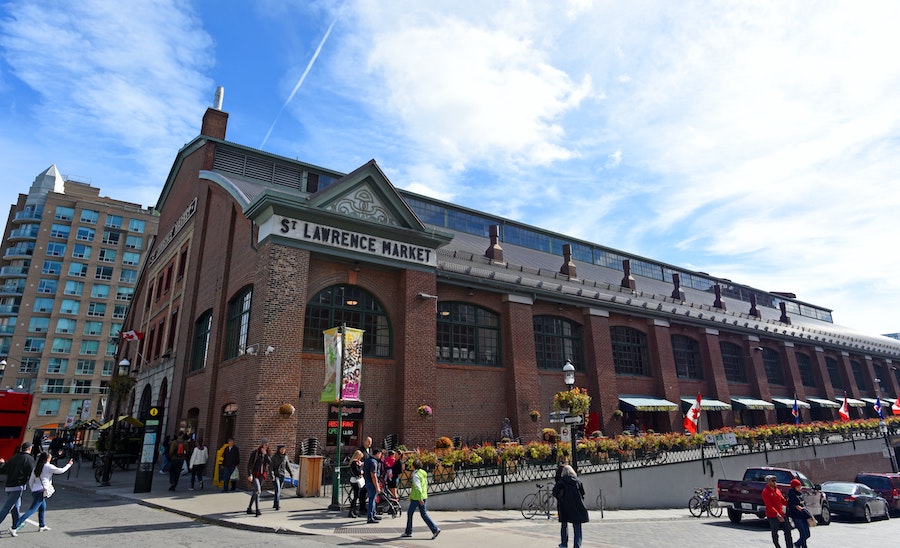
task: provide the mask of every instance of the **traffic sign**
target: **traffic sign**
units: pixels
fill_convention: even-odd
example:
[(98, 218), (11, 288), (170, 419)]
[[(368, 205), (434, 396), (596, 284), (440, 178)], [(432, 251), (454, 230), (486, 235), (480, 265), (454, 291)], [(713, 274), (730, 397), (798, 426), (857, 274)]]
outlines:
[(584, 419), (583, 415), (576, 415), (574, 416), (568, 416), (563, 419), (564, 424), (572, 424), (579, 425), (583, 423)]

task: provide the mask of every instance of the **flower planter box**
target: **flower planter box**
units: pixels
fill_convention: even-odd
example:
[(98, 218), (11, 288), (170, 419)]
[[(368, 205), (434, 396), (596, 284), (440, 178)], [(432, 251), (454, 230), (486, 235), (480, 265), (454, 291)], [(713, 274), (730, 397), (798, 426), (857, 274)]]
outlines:
[(433, 483), (442, 483), (451, 482), (455, 480), (455, 470), (453, 466), (440, 465), (436, 466), (433, 475)]

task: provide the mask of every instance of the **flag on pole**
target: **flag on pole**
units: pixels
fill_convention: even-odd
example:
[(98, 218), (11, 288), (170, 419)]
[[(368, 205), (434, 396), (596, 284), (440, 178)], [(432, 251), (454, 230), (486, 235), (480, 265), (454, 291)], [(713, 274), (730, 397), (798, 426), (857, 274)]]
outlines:
[(696, 434), (698, 427), (701, 409), (701, 402), (702, 398), (699, 392), (696, 400), (688, 411), (684, 419), (684, 428), (692, 434)]
[(799, 424), (800, 422), (800, 414), (797, 399), (795, 394), (795, 396), (792, 410), (792, 414), (794, 417), (795, 424)]
[(121, 338), (126, 341), (136, 341), (144, 339), (144, 333), (134, 330), (128, 330), (130, 331), (120, 332)]
[(849, 407), (848, 400), (846, 394), (845, 395), (842, 406), (839, 410), (839, 414), (841, 418), (846, 421), (850, 421)]
[(874, 408), (879, 417), (883, 419), (883, 415), (882, 408), (880, 400), (880, 396), (876, 396), (876, 401), (874, 405)]
[(900, 415), (900, 397), (898, 397), (896, 402), (892, 405), (892, 413), (895, 415)]

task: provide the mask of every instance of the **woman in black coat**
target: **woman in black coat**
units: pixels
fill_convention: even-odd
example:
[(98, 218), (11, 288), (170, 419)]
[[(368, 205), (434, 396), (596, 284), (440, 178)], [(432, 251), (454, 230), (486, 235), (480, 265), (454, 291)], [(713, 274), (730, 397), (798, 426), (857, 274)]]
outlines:
[(584, 504), (584, 489), (582, 483), (577, 478), (574, 469), (568, 465), (563, 465), (560, 479), (556, 483), (553, 490), (553, 495), (557, 500), (558, 517), (561, 524), (561, 536), (560, 547), (566, 547), (568, 542), (568, 522), (573, 524), (574, 548), (581, 548), (582, 536), (582, 529), (581, 524), (589, 521), (588, 512)]

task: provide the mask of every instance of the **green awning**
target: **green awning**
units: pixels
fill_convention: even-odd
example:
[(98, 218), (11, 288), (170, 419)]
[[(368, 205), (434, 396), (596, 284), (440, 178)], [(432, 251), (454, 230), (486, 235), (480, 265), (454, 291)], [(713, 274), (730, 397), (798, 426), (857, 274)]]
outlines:
[(732, 397), (731, 402), (732, 406), (737, 409), (760, 410), (768, 410), (776, 408), (774, 404), (766, 401), (747, 397)]
[[(701, 410), (706, 411), (725, 411), (731, 409), (731, 405), (716, 399), (706, 398), (701, 398)], [(696, 397), (681, 397), (682, 407), (682, 411), (685, 412), (693, 405), (696, 400)]]
[(630, 411), (661, 412), (675, 411), (678, 410), (677, 404), (664, 399), (645, 396), (619, 396), (620, 406), (623, 410)]
[(826, 408), (839, 409), (841, 405), (831, 400), (818, 398), (808, 397), (807, 399), (809, 403), (812, 407)]
[[(776, 407), (793, 409), (794, 401), (796, 401), (792, 398), (771, 397), (772, 401)], [(798, 408), (807, 409), (811, 407), (807, 402), (800, 400), (796, 400)]]
[(863, 401), (873, 406), (876, 404), (877, 400), (876, 398), (859, 398)]
[[(853, 398), (847, 397), (848, 406), (853, 407), (866, 407), (866, 402)], [(844, 398), (834, 398), (840, 404), (839, 406), (843, 404)]]

